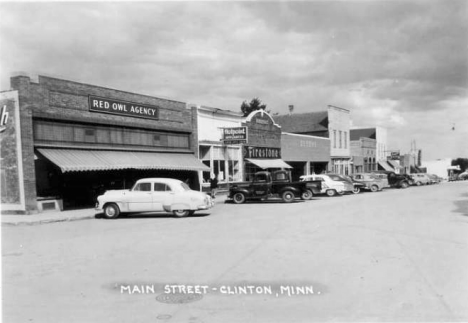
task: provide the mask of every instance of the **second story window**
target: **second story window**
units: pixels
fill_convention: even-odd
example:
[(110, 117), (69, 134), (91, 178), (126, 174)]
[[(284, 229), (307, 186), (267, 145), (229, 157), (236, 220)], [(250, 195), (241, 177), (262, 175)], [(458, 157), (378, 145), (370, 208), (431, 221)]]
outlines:
[(336, 130), (333, 130), (333, 148), (336, 148)]
[(342, 148), (342, 131), (339, 131), (339, 148)]

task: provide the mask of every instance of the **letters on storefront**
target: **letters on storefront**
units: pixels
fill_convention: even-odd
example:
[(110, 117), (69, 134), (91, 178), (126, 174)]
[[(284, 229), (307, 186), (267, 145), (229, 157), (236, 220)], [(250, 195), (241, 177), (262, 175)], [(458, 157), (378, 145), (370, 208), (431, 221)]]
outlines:
[(225, 144), (230, 143), (240, 144), (248, 142), (247, 141), (247, 127), (232, 127), (230, 128), (223, 128), (223, 141)]
[(258, 158), (273, 159), (277, 159), (281, 158), (281, 149), (279, 148), (257, 147), (248, 146), (244, 146), (244, 158)]
[(107, 113), (119, 115), (152, 119), (159, 119), (159, 108), (155, 106), (146, 105), (118, 100), (98, 97), (89, 95), (88, 97), (89, 109), (90, 111), (95, 112)]

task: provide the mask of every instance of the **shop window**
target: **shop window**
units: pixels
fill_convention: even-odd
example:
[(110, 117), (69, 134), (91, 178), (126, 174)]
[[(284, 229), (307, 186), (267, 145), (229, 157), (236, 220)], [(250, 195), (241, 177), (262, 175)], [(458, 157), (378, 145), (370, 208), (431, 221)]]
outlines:
[(95, 134), (95, 130), (93, 129), (85, 129), (84, 136), (84, 141), (87, 142), (95, 142), (96, 140)]
[(155, 134), (154, 136), (153, 134), (153, 144), (159, 146), (161, 143), (161, 136), (159, 134)]

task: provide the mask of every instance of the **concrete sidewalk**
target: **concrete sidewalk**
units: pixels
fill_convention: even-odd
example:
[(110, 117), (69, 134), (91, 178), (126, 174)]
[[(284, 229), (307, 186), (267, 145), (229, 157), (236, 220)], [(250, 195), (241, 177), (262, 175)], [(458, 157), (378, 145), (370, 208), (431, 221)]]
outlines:
[[(27, 215), (11, 214), (2, 214), (1, 217), (2, 222), (2, 226), (34, 225), (53, 223), (60, 222), (83, 220), (96, 218), (96, 214), (94, 208), (89, 208), (87, 209), (71, 210), (59, 212), (57, 211), (46, 211), (39, 213)], [(215, 204), (224, 203), (227, 198), (227, 193), (221, 193), (216, 196), (215, 200)]]

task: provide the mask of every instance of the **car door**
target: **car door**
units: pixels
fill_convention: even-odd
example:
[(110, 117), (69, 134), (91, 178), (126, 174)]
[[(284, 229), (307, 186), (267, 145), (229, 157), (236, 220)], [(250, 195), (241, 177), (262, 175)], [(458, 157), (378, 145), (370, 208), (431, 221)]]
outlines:
[(129, 211), (134, 212), (138, 212), (151, 211), (153, 202), (152, 199), (152, 187), (151, 182), (141, 182), (136, 185), (128, 195), (128, 205)]
[(170, 187), (165, 183), (162, 183), (156, 182), (154, 183), (153, 184), (153, 205), (152, 209), (155, 211), (164, 211), (163, 206), (165, 201), (169, 201), (167, 200), (170, 199), (173, 194)]
[(264, 196), (268, 194), (268, 179), (266, 174), (257, 174), (253, 183), (253, 196), (260, 197)]

